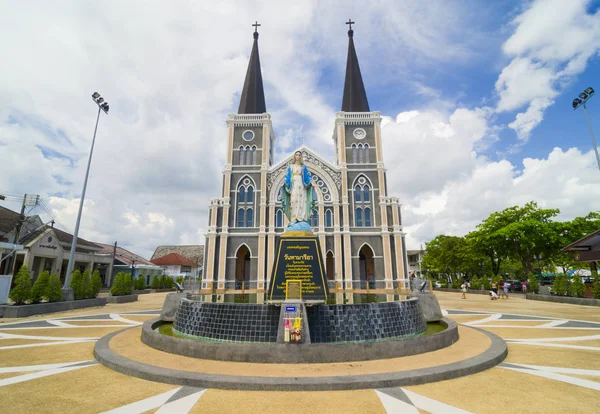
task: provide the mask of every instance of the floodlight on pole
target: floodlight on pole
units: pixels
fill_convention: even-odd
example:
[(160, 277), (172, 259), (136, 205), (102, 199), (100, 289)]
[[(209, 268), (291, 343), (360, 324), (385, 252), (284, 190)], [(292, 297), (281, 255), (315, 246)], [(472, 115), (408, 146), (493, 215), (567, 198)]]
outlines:
[(98, 105), (98, 112), (90, 151), (84, 183), (82, 192), (80, 202), (71, 248), (65, 278), (64, 288), (69, 288), (70, 281), (74, 266), (74, 262), (79, 228), (86, 191), (87, 184), (91, 163), (100, 113), (101, 109), (108, 115), (109, 106), (97, 91), (92, 94), (93, 101)]
[(574, 110), (578, 109), (579, 107), (583, 106), (586, 117), (592, 140), (593, 147), (595, 154), (598, 166), (600, 172), (600, 157), (593, 132), (590, 120), (587, 112), (586, 103), (590, 98), (594, 96), (594, 88), (588, 87), (583, 92), (579, 94), (579, 98), (574, 98), (572, 105)]

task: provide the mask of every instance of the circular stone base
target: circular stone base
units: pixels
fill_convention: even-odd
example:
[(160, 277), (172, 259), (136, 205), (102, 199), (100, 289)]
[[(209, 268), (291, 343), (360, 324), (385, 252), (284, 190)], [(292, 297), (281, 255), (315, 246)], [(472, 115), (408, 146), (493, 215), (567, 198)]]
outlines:
[(94, 354), (97, 360), (104, 365), (121, 373), (148, 380), (166, 383), (208, 388), (248, 390), (299, 391), (338, 390), (380, 388), (415, 385), (451, 379), (476, 373), (492, 367), (503, 361), (507, 354), (507, 346), (501, 338), (489, 332), (473, 327), (459, 326), (460, 341), (446, 348), (414, 356), (359, 362), (303, 364), (275, 364), (228, 362), (200, 359), (164, 353), (141, 343), (141, 327), (128, 328), (105, 336), (96, 343)]
[(403, 357), (430, 352), (447, 347), (458, 341), (459, 337), (456, 322), (450, 319), (443, 319), (439, 322), (445, 326), (444, 330), (430, 335), (409, 337), (396, 340), (383, 340), (371, 342), (343, 343), (280, 344), (276, 343), (243, 343), (204, 341), (170, 336), (161, 334), (155, 330), (162, 322), (159, 317), (145, 322), (142, 328), (141, 341), (145, 344), (158, 350), (188, 357), (234, 362), (267, 363), (322, 363), (364, 361)]

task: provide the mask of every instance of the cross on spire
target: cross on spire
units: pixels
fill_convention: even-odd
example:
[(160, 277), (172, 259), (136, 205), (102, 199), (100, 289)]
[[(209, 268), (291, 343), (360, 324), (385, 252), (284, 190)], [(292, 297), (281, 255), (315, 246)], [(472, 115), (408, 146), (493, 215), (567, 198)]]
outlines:
[(255, 33), (257, 33), (257, 28), (261, 26), (262, 25), (257, 23), (259, 22), (255, 21), (255, 24), (252, 24), (253, 27), (255, 27)]
[(349, 30), (352, 30), (352, 24), (355, 24), (355, 22), (353, 22), (350, 18), (349, 21), (344, 24), (350, 25), (349, 26)]

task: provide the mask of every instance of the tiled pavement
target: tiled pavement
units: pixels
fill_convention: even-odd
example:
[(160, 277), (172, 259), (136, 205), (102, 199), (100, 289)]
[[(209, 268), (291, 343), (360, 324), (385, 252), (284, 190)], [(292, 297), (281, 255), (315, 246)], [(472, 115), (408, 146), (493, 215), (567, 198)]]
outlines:
[[(256, 412), (422, 412), (439, 413), (490, 412), (593, 412), (600, 397), (600, 323), (580, 318), (583, 313), (575, 309), (578, 319), (569, 319), (574, 310), (547, 303), (553, 309), (541, 312), (555, 317), (528, 314), (527, 301), (511, 302), (510, 313), (499, 312), (495, 302), (491, 311), (484, 310), (487, 304), (477, 297), (469, 302), (459, 302), (461, 309), (447, 309), (447, 314), (458, 322), (492, 331), (505, 339), (509, 345), (509, 357), (499, 366), (478, 374), (453, 380), (410, 387), (349, 391), (307, 392), (252, 392), (203, 389), (157, 383), (124, 376), (100, 365), (93, 358), (93, 345), (99, 337), (124, 327), (139, 325), (143, 320), (156, 316), (159, 311), (146, 308), (139, 303), (129, 312), (126, 307), (112, 308), (108, 305), (96, 313), (75, 311), (56, 316), (23, 320), (0, 324), (0, 412), (113, 412), (117, 413)], [(161, 298), (142, 298), (150, 308), (160, 302)], [(441, 295), (440, 300), (442, 307), (457, 304)], [(521, 306), (525, 309), (523, 313), (514, 312)], [(590, 315), (599, 310), (589, 309)], [(470, 303), (475, 310), (468, 310)]]

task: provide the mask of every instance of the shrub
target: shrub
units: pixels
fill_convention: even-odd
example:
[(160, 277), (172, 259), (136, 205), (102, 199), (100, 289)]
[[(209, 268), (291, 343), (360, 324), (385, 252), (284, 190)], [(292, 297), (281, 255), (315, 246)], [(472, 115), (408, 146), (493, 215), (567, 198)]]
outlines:
[(462, 283), (461, 280), (459, 280), (458, 278), (452, 282), (452, 288), (455, 289), (459, 289)]
[(155, 275), (152, 279), (151, 286), (152, 289), (159, 289), (160, 287), (160, 280), (159, 276)]
[(490, 289), (491, 291), (491, 281), (486, 278), (483, 282), (484, 289), (489, 291)]
[(145, 276), (140, 275), (137, 279), (136, 282), (136, 288), (137, 290), (141, 290), (145, 289), (146, 285), (145, 280)]
[(572, 295), (578, 297), (583, 297), (585, 292), (585, 287), (582, 281), (580, 276), (576, 276), (573, 278), (573, 282), (571, 288)]
[(160, 279), (160, 289), (165, 289), (167, 284), (167, 277), (166, 275), (162, 275)]
[(18, 272), (16, 277), (15, 284), (9, 295), (10, 299), (18, 305), (23, 304), (30, 298), (32, 286), (31, 285), (31, 277), (27, 266), (23, 265)]
[(135, 280), (133, 279), (131, 274), (126, 273), (125, 276), (125, 293), (123, 293), (127, 295), (133, 293)]
[(120, 271), (115, 277), (114, 283), (110, 290), (113, 296), (119, 296), (128, 295), (132, 293), (133, 287), (130, 274), (126, 274)]
[(471, 281), (471, 289), (473, 289), (477, 290), (481, 289), (482, 283), (482, 281), (476, 276), (474, 276)]
[(183, 282), (185, 278), (183, 277), (178, 277), (176, 280), (176, 282), (182, 285), (183, 285)]
[(45, 295), (49, 302), (55, 302), (63, 300), (62, 283), (58, 274), (53, 274), (49, 279), (49, 281)]
[(597, 280), (594, 284), (592, 289), (593, 297), (596, 299), (600, 299), (600, 280)]
[(95, 270), (92, 275), (90, 285), (90, 297), (95, 299), (98, 295), (102, 286), (102, 281), (99, 270)]
[(92, 297), (91, 282), (91, 278), (89, 270), (86, 269), (83, 274), (82, 277), (82, 298), (88, 298)]
[(71, 274), (71, 280), (69, 285), (72, 290), (73, 288), (74, 298), (76, 300), (83, 299), (85, 295), (85, 291), (83, 289), (83, 276), (79, 270), (77, 270)]
[(31, 290), (30, 297), (31, 303), (36, 303), (40, 302), (42, 298), (46, 297), (47, 286), (48, 286), (50, 276), (48, 271), (43, 271), (38, 277), (33, 285)]
[(168, 289), (172, 288), (173, 286), (173, 278), (168, 276), (166, 276), (165, 279), (165, 288)]
[(557, 295), (563, 295), (567, 293), (567, 283), (566, 276), (563, 274), (559, 274), (555, 279), (552, 286), (552, 291)]
[(534, 293), (539, 293), (539, 285), (536, 277), (535, 276), (531, 276), (529, 279), (529, 282), (528, 291)]

